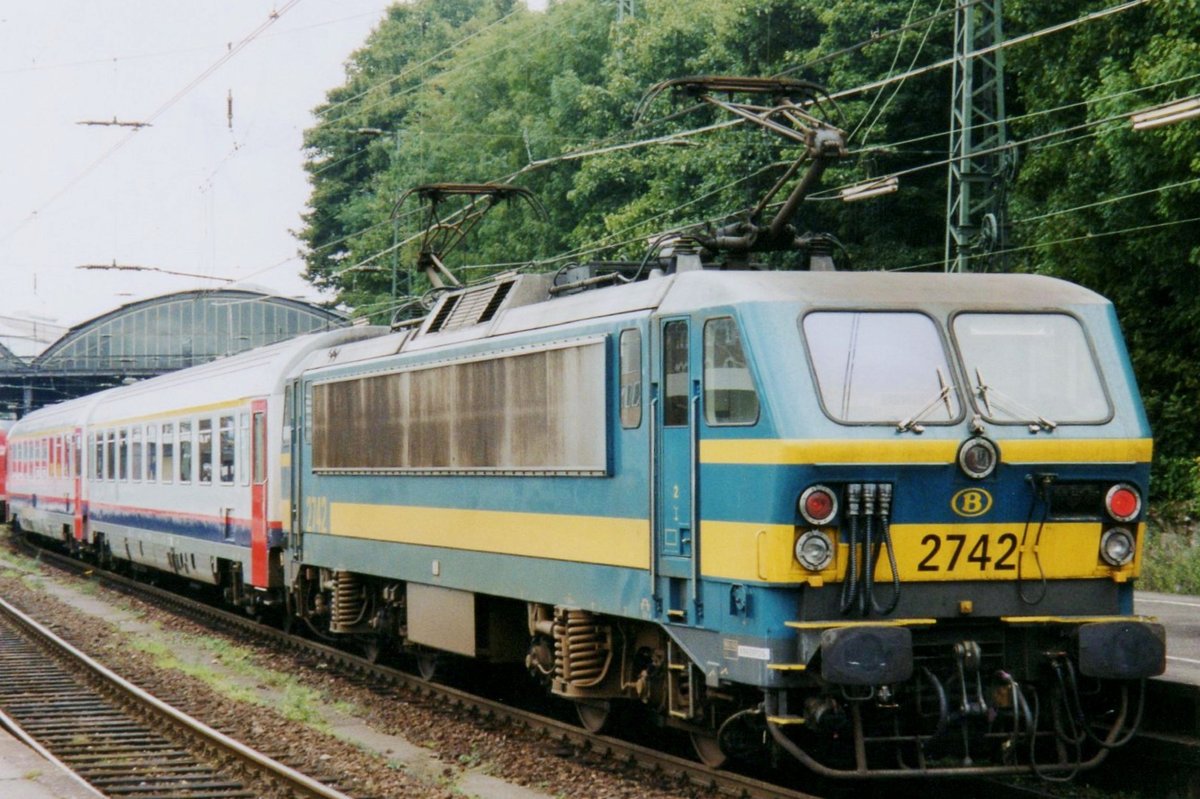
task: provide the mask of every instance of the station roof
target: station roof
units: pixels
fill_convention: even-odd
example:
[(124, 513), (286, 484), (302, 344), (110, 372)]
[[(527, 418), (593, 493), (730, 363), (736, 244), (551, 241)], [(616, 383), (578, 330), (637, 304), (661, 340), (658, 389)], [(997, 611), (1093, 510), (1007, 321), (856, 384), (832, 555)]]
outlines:
[(0, 349), (0, 406), (23, 412), (42, 405), (138, 379), (161, 374), (310, 333), (347, 326), (350, 321), (342, 314), (311, 303), (247, 289), (187, 290), (133, 302), (72, 327), (31, 361), (22, 361), (6, 349)]

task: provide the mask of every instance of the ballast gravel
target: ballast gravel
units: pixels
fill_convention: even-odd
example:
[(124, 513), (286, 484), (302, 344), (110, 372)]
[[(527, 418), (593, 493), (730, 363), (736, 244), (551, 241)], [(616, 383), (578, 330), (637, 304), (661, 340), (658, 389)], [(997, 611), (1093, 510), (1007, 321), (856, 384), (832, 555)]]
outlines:
[[(241, 641), (214, 648), (212, 642), (233, 639), (130, 597), (6, 557), (7, 564), (0, 564), (0, 595), (127, 679), (226, 734), (358, 799), (406, 799), (479, 797), (483, 799), (541, 799), (575, 797), (582, 799), (661, 799), (704, 795), (698, 791), (557, 741), (549, 741), (521, 727), (477, 716), (461, 708), (433, 704), (435, 700), (398, 689), (374, 687), (333, 673), (304, 657)], [(307, 690), (298, 700), (288, 689), (246, 676), (249, 670), (236, 664), (247, 651), (252, 665), (269, 672), (285, 672)], [(301, 701), (301, 722), (272, 709), (281, 704), (295, 705)]]

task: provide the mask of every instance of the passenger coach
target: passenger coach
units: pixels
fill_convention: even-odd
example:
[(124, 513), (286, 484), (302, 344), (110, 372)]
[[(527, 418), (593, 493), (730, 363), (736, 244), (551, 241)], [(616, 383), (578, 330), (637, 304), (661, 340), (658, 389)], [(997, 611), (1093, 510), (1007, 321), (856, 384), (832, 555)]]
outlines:
[(281, 558), (284, 516), (280, 514), (277, 465), (284, 377), (307, 353), (379, 331), (359, 328), (310, 335), (171, 374), (48, 407), (21, 420), (11, 431), (9, 482), (11, 520), (24, 531), (58, 541), (101, 558), (174, 573), (194, 581), (223, 586), (232, 598), (242, 598), (248, 590), (278, 594), (282, 584)]

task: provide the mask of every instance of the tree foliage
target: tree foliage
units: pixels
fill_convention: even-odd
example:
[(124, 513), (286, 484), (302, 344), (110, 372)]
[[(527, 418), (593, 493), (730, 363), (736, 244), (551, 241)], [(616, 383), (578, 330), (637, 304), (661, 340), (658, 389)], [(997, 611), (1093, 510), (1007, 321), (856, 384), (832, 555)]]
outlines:
[[(660, 81), (694, 74), (794, 75), (840, 91), (946, 59), (952, 54), (954, 0), (688, 0), (638, 0), (636, 17), (617, 22), (615, 1), (562, 0), (534, 13), (515, 0), (414, 0), (394, 8), (347, 65), (346, 84), (331, 90), (306, 138), (312, 198), (301, 236), (309, 279), (360, 313), (381, 320), (428, 285), (413, 269), (422, 214), (416, 197), (399, 202), (405, 191), (423, 183), (511, 180), (534, 191), (546, 208), (544, 220), (520, 204), (500, 205), (453, 254), (450, 264), (466, 280), (517, 267), (553, 270), (573, 260), (640, 256), (650, 235), (690, 223), (719, 220), (753, 206), (798, 155), (795, 145), (747, 125), (581, 157), (563, 157), (691, 130), (726, 118), (709, 109), (676, 115), (687, 104), (656, 102), (639, 122), (634, 115), (647, 88)], [(1200, 0), (1172, 0), (1081, 24), (1005, 49), (1010, 127), (1021, 167), (1010, 187), (1011, 269), (1062, 276), (1100, 291), (1117, 305), (1163, 456), (1176, 459), (1200, 453), (1200, 435), (1187, 414), (1200, 398), (1200, 223), (1200, 180), (1200, 120), (1146, 132), (1131, 131), (1129, 112), (1193, 93), (1200, 70)], [(828, 188), (910, 168), (900, 193), (863, 203), (806, 202), (797, 226), (837, 234), (856, 269), (941, 268), (945, 233), (945, 196), (951, 77), (943, 68), (842, 99), (831, 120), (851, 133), (853, 156), (826, 172)], [(1035, 32), (1108, 5), (1097, 0), (1006, 0), (1005, 25), (1009, 37)]]

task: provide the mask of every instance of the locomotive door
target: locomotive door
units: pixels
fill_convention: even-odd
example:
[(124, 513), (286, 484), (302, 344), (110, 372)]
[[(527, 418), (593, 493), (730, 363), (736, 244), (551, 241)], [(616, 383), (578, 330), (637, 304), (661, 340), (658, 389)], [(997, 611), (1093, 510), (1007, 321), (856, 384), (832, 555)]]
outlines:
[(251, 517), (250, 522), (251, 544), (251, 584), (257, 587), (268, 587), (269, 573), (267, 502), (268, 494), (267, 448), (268, 444), (266, 417), (267, 404), (265, 400), (254, 400), (251, 405)]
[(696, 516), (697, 486), (697, 389), (692, 378), (689, 322), (686, 318), (661, 321), (658, 371), (660, 400), (655, 418), (659, 454), (656, 481), (657, 506), (656, 511), (659, 561), (657, 572), (666, 582), (666, 586), (655, 586), (656, 595), (664, 587), (668, 617), (676, 621), (695, 621), (701, 610), (698, 598), (699, 533)]

